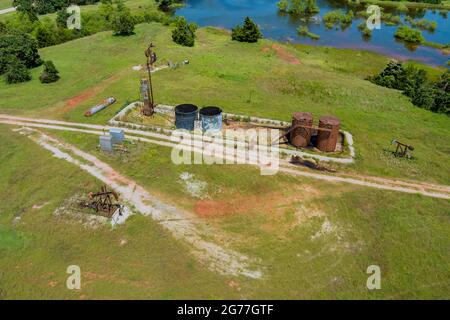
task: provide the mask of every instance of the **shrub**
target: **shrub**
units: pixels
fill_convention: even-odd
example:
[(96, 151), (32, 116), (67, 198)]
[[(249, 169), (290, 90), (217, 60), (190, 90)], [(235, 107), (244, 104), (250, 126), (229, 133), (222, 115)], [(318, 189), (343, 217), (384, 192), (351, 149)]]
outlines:
[(258, 41), (258, 39), (262, 38), (262, 35), (257, 25), (248, 17), (246, 17), (243, 26), (239, 25), (232, 29), (232, 40), (243, 42), (254, 43)]
[(60, 79), (59, 72), (54, 65), (52, 61), (46, 61), (44, 64), (44, 69), (39, 78), (41, 83), (52, 83), (57, 81)]
[(441, 77), (439, 81), (435, 83), (433, 88), (435, 91), (435, 98), (433, 107), (431, 110), (435, 112), (442, 113), (446, 113), (444, 114), (450, 115), (450, 72), (448, 69)]
[(11, 84), (25, 82), (31, 80), (31, 75), (24, 62), (14, 57), (10, 56), (8, 60), (8, 65), (4, 74), (4, 76), (6, 83)]
[(111, 26), (113, 31), (115, 35), (120, 35), (125, 36), (133, 34), (136, 23), (134, 18), (131, 14), (129, 9), (122, 5), (118, 4), (117, 8), (113, 14), (111, 18)]
[(320, 10), (318, 6), (316, 4), (316, 0), (282, 0), (277, 3), (278, 8), (281, 12), (285, 12), (291, 14), (315, 14), (319, 12)]
[(299, 35), (306, 36), (312, 39), (312, 40), (316, 40), (320, 39), (320, 36), (309, 31), (308, 27), (306, 26), (300, 26), (297, 30), (297, 33), (298, 31)]
[(56, 28), (54, 26), (51, 21), (46, 21), (44, 22), (39, 24), (35, 30), (33, 32), (38, 44), (38, 47), (41, 48), (54, 45), (58, 43), (57, 34)]
[(420, 44), (424, 42), (424, 38), (421, 31), (420, 30), (412, 29), (407, 26), (399, 26), (394, 35), (395, 37), (403, 40), (407, 42)]
[(358, 25), (358, 29), (361, 30), (362, 36), (366, 38), (370, 38), (372, 35), (372, 30), (368, 28), (366, 22), (364, 21)]
[(436, 112), (450, 115), (450, 71), (447, 70), (441, 77), (439, 81), (432, 83), (427, 79), (427, 74), (425, 70), (419, 69), (412, 65), (405, 66), (399, 62), (391, 61), (381, 73), (377, 75), (368, 78), (371, 82), (385, 87), (402, 90), (405, 95), (411, 98), (411, 102), (416, 106)]
[(354, 17), (353, 11), (350, 10), (348, 13), (345, 13), (341, 10), (335, 10), (329, 12), (323, 16), (323, 20), (325, 23), (326, 27), (330, 29), (339, 24), (341, 27), (343, 29), (351, 25), (352, 21)]
[(195, 39), (196, 37), (195, 33), (197, 29), (197, 25), (193, 23), (188, 23), (184, 17), (178, 17), (175, 22), (175, 28), (172, 32), (172, 38), (174, 42), (180, 45), (189, 47), (193, 47), (195, 43)]

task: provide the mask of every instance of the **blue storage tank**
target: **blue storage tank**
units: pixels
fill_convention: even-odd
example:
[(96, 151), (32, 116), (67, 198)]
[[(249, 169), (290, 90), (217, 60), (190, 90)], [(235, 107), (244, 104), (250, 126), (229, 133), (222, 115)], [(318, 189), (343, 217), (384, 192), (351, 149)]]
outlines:
[(113, 152), (113, 138), (110, 136), (103, 135), (99, 137), (100, 147), (102, 151), (111, 152)]
[(195, 126), (195, 120), (197, 120), (198, 107), (192, 104), (183, 104), (176, 107), (175, 108), (175, 114), (176, 122), (175, 120), (176, 128), (179, 129), (184, 129), (189, 131), (193, 131)]
[(209, 106), (204, 108), (203, 107), (200, 111), (200, 115), (202, 124), (202, 127), (203, 131), (221, 131), (222, 129), (222, 111), (219, 107)]
[(112, 138), (114, 144), (119, 144), (123, 142), (125, 137), (124, 132), (124, 130), (116, 128), (111, 128), (109, 131), (110, 135)]

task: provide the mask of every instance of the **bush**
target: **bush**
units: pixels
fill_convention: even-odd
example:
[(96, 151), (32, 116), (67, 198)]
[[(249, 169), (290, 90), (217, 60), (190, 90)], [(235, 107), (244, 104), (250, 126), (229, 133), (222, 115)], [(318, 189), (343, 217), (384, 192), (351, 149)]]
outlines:
[(329, 12), (323, 16), (323, 20), (325, 23), (326, 27), (330, 29), (339, 24), (340, 25), (342, 29), (344, 29), (351, 25), (352, 21), (354, 17), (353, 11), (350, 10), (348, 13), (345, 13), (341, 10), (335, 10)]
[(57, 36), (57, 31), (55, 27), (51, 21), (46, 20), (39, 24), (33, 33), (38, 43), (38, 47), (41, 48), (51, 46), (56, 44), (59, 42)]
[(395, 33), (394, 36), (407, 42), (420, 44), (424, 42), (424, 38), (421, 31), (420, 30), (412, 29), (407, 26), (400, 26)]
[(299, 26), (297, 29), (298, 34), (302, 36), (306, 36), (312, 39), (312, 40), (316, 40), (320, 39), (320, 36), (309, 31), (308, 27), (306, 26)]
[(435, 112), (442, 113), (446, 113), (444, 114), (450, 115), (450, 72), (448, 69), (441, 77), (439, 81), (435, 83), (433, 88), (435, 92), (435, 98), (433, 107), (431, 110)]
[(118, 4), (117, 8), (112, 16), (111, 21), (111, 26), (113, 31), (115, 35), (124, 35), (124, 36), (133, 34), (136, 22), (134, 18), (127, 7)]
[(430, 110), (434, 112), (443, 113), (450, 115), (450, 71), (447, 70), (441, 77), (439, 81), (435, 83), (431, 83), (427, 78), (427, 74), (425, 70), (419, 69), (412, 65), (405, 66), (399, 62), (391, 61), (381, 73), (377, 75), (367, 78), (372, 82), (378, 85), (403, 91), (406, 96), (410, 97), (413, 104), (419, 107)]
[(316, 0), (282, 0), (277, 3), (278, 9), (282, 12), (283, 12), (296, 15), (303, 14), (315, 14), (319, 12), (320, 10), (318, 6), (316, 4)]
[(248, 17), (246, 17), (243, 26), (239, 26), (239, 25), (232, 29), (232, 40), (237, 40), (235, 41), (243, 42), (254, 43), (258, 41), (258, 39), (262, 38), (262, 35), (257, 25)]
[(41, 83), (52, 83), (57, 81), (60, 79), (59, 72), (54, 65), (52, 61), (46, 61), (44, 64), (44, 69), (39, 78)]
[(20, 60), (14, 57), (10, 56), (10, 58), (6, 60), (10, 61), (9, 62), (8, 65), (4, 74), (4, 76), (6, 83), (11, 84), (25, 82), (31, 80), (31, 75), (25, 64)]
[(195, 39), (196, 37), (195, 33), (197, 29), (197, 25), (193, 23), (188, 24), (184, 17), (178, 17), (175, 22), (175, 28), (172, 32), (172, 38), (175, 43), (185, 46), (189, 47), (193, 47), (195, 43)]

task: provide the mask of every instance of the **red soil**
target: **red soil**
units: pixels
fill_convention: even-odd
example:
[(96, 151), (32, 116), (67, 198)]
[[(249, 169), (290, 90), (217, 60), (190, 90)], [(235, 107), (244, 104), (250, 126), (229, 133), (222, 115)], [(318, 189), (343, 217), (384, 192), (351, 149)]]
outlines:
[(275, 51), (278, 57), (284, 61), (294, 65), (298, 65), (301, 63), (300, 60), (293, 55), (288, 52), (282, 47), (276, 44), (274, 44), (270, 47), (266, 47), (262, 48), (261, 52), (267, 52), (271, 50), (271, 49)]

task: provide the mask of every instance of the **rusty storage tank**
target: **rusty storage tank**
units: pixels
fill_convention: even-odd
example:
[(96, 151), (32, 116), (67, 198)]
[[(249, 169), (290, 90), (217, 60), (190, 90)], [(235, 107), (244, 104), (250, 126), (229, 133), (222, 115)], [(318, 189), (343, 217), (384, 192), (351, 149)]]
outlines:
[(299, 127), (291, 131), (290, 136), (290, 141), (293, 146), (298, 148), (301, 147), (307, 147), (310, 142), (311, 137), (312, 133), (313, 117), (311, 113), (301, 112), (297, 112), (293, 114), (292, 121), (292, 127), (299, 125), (306, 126), (310, 128)]
[(189, 131), (193, 131), (195, 126), (195, 121), (197, 120), (198, 108), (198, 107), (192, 104), (182, 104), (175, 107), (175, 120), (176, 128), (179, 129), (184, 129)]
[(331, 152), (335, 151), (338, 139), (340, 126), (340, 120), (333, 116), (322, 116), (319, 121), (319, 128), (329, 129), (331, 131), (318, 130), (317, 143), (317, 148), (322, 151), (327, 152)]
[(222, 111), (220, 108), (212, 106), (207, 106), (209, 107), (202, 108), (200, 111), (200, 118), (202, 125), (203, 132), (204, 131), (212, 131), (216, 132), (222, 130)]

